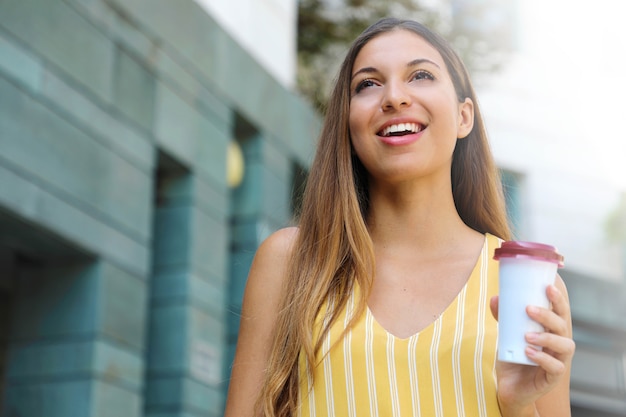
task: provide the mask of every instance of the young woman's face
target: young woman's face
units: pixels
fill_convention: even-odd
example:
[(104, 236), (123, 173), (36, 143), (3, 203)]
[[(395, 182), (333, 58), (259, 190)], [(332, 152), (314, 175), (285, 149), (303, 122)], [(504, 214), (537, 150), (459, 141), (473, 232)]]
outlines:
[(452, 155), (457, 139), (468, 135), (473, 125), (473, 105), (470, 98), (459, 104), (451, 79), (442, 57), (436, 49), (415, 33), (405, 30), (394, 30), (375, 37), (364, 46), (357, 56), (352, 71), (349, 125), (353, 148), (370, 175), (370, 181), (394, 182), (445, 175), (449, 179)]

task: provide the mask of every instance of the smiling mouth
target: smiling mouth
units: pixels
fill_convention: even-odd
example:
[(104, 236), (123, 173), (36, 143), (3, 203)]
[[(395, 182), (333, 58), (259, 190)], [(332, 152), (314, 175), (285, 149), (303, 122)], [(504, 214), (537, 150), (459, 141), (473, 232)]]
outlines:
[(416, 123), (401, 123), (388, 126), (382, 130), (377, 133), (378, 136), (387, 137), (397, 136), (401, 136), (418, 133), (424, 129), (424, 126)]

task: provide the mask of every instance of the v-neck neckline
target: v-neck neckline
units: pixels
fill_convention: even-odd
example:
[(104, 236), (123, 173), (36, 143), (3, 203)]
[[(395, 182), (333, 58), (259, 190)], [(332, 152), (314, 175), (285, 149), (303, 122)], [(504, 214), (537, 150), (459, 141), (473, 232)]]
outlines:
[[(396, 335), (387, 330), (376, 318), (374, 314), (371, 310), (368, 303), (366, 302), (366, 322), (368, 321), (367, 316), (369, 316), (374, 326), (378, 328), (388, 336), (398, 341), (406, 342), (419, 337), (420, 334), (425, 332), (441, 322), (450, 310), (458, 303), (461, 296), (477, 278), (474, 277), (481, 275), (477, 272), (481, 267), (486, 249), (488, 245), (488, 234), (485, 234), (483, 245), (470, 274), (467, 280), (453, 299), (437, 317), (427, 325), (413, 334), (403, 338)], [(358, 288), (358, 281), (356, 285)]]

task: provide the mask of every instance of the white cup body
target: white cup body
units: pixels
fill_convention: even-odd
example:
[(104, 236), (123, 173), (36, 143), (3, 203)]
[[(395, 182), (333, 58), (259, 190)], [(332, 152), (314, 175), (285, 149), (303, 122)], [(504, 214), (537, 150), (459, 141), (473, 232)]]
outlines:
[(514, 258), (502, 257), (499, 261), (499, 309), (498, 320), (499, 324), (498, 347), (498, 359), (502, 361), (530, 365), (537, 365), (526, 356), (525, 349), (528, 345), (525, 339), (526, 332), (543, 332), (545, 328), (530, 318), (525, 309), (530, 305), (548, 308), (550, 304), (546, 292), (548, 286), (554, 284), (557, 268), (557, 263), (534, 259)]

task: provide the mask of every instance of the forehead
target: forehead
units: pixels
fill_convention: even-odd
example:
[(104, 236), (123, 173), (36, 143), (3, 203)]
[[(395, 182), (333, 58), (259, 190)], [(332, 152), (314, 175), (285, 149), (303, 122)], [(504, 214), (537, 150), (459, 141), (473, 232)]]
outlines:
[(401, 63), (405, 64), (419, 58), (426, 58), (438, 64), (441, 68), (445, 68), (445, 63), (441, 55), (436, 48), (423, 38), (417, 34), (409, 30), (403, 29), (396, 29), (391, 31), (383, 33), (375, 37), (363, 46), (357, 55), (353, 67), (353, 72), (363, 67), (394, 63)]

